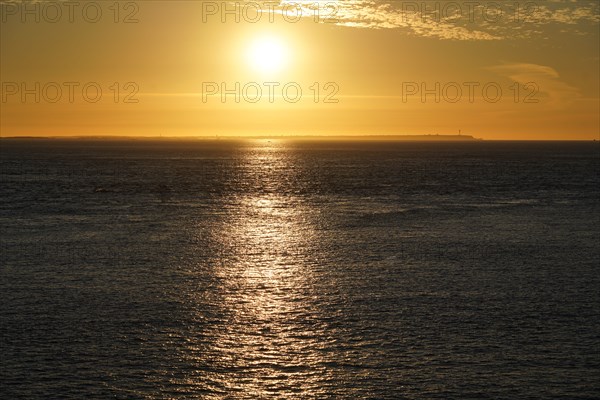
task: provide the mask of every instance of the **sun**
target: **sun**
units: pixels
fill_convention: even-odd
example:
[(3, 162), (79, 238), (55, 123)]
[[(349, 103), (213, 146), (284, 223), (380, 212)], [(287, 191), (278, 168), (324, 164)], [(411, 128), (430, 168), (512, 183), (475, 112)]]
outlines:
[(276, 37), (261, 37), (252, 42), (247, 53), (247, 60), (251, 67), (257, 71), (263, 73), (273, 73), (281, 70), (289, 63), (289, 53), (288, 49), (283, 41)]

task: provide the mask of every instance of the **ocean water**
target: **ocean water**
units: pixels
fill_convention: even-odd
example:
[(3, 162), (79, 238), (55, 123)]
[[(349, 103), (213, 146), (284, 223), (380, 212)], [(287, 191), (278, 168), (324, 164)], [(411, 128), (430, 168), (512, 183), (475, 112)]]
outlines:
[(274, 399), (457, 399), (600, 398), (600, 148), (597, 143), (541, 142), (380, 143), (267, 141), (149, 141), (7, 140), (0, 140), (0, 247), (0, 397), (4, 399)]

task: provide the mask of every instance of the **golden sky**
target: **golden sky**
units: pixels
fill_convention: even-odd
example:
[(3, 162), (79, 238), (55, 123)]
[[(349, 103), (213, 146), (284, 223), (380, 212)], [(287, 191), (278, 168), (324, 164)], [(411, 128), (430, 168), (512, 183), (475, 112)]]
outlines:
[(2, 136), (134, 135), (147, 136), (453, 134), (461, 132), (485, 139), (600, 139), (599, 96), (600, 3), (596, 0), (497, 1), (402, 1), (398, 0), (278, 1), (19, 1), (1, 0), (1, 96), (0, 127)]

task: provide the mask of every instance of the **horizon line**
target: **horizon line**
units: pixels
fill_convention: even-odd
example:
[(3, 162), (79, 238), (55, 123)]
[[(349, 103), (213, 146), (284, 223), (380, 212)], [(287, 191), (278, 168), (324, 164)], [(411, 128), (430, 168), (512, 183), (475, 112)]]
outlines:
[(161, 135), (146, 136), (138, 135), (112, 135), (109, 134), (105, 135), (39, 136), (28, 135), (26, 136), (0, 136), (0, 140), (80, 140), (196, 140), (200, 141), (213, 140), (266, 140), (270, 139), (305, 140), (321, 140), (325, 141), (330, 140), (383, 141), (387, 140), (392, 141), (457, 142), (537, 142), (596, 142), (600, 139), (489, 139), (479, 138), (466, 134), (385, 134), (355, 135), (216, 135), (165, 136)]

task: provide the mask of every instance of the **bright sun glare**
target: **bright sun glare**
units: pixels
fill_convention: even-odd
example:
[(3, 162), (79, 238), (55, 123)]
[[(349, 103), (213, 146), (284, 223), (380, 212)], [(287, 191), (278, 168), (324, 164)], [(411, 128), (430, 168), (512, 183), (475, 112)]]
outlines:
[(264, 37), (256, 40), (251, 44), (247, 54), (250, 65), (256, 70), (260, 72), (272, 73), (280, 71), (288, 63), (289, 57), (288, 50), (282, 41), (273, 37)]

